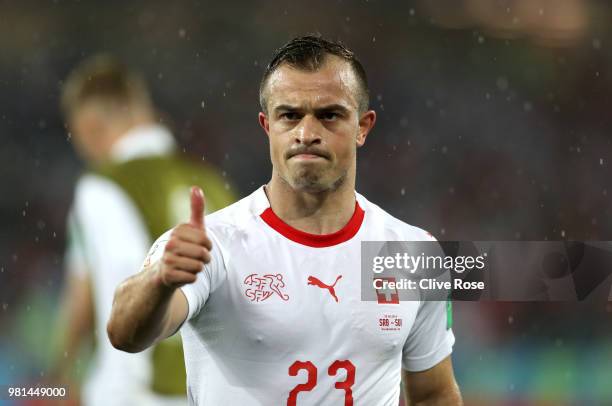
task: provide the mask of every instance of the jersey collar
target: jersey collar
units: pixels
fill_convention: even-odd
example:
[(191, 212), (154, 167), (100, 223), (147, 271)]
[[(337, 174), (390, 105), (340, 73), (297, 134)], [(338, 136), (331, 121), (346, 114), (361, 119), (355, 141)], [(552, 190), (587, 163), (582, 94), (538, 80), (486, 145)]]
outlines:
[(262, 186), (257, 192), (257, 200), (260, 211), (259, 215), (264, 222), (278, 233), (295, 242), (304, 245), (317, 248), (330, 247), (344, 242), (349, 240), (356, 235), (360, 228), (365, 215), (364, 211), (356, 199), (354, 213), (346, 225), (338, 231), (330, 234), (323, 234), (321, 235), (308, 233), (297, 229), (286, 223), (274, 213), (270, 206)]
[(115, 162), (123, 162), (138, 158), (165, 155), (171, 153), (175, 148), (176, 144), (171, 134), (165, 127), (156, 124), (136, 126), (123, 135), (111, 148), (111, 159)]

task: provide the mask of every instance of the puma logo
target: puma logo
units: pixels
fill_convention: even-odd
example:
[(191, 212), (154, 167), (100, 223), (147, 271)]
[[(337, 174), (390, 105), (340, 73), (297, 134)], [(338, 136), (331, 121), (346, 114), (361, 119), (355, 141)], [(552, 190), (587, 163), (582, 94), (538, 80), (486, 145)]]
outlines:
[(336, 279), (336, 280), (332, 285), (328, 285), (318, 279), (318, 278), (311, 276), (308, 277), (308, 285), (311, 285), (316, 286), (323, 289), (327, 289), (331, 295), (335, 300), (337, 302), (339, 301), (338, 298), (335, 293), (335, 286), (338, 281), (338, 280), (342, 278), (342, 275), (339, 275)]

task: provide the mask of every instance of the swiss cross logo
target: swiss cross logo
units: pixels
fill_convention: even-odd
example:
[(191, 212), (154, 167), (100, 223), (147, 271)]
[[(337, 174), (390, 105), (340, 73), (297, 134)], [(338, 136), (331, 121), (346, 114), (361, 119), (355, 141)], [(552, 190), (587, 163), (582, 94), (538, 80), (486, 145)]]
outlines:
[(251, 274), (245, 278), (244, 283), (250, 287), (245, 290), (245, 295), (252, 301), (260, 302), (267, 299), (276, 293), (282, 300), (286, 301), (290, 298), (288, 295), (282, 292), (282, 290), (285, 286), (282, 275), (280, 274), (267, 274), (260, 276), (257, 274)]
[[(377, 301), (380, 304), (399, 304), (399, 294), (397, 288), (391, 289), (387, 288), (387, 289), (382, 288), (380, 289), (376, 289)], [(396, 279), (392, 277), (379, 277), (374, 279), (374, 281), (379, 281), (396, 282)]]

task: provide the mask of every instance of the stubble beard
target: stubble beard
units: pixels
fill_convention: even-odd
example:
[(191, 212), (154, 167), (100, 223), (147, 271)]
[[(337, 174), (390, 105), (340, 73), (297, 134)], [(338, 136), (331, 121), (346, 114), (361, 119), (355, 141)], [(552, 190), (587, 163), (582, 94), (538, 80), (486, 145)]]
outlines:
[(310, 193), (314, 193), (333, 192), (337, 190), (345, 183), (348, 176), (348, 170), (343, 171), (339, 176), (332, 180), (325, 179), (325, 174), (315, 171), (302, 169), (298, 171), (293, 176), (289, 175), (290, 179), (288, 179), (281, 175), (280, 177), (282, 181), (289, 185), (292, 189), (303, 191)]

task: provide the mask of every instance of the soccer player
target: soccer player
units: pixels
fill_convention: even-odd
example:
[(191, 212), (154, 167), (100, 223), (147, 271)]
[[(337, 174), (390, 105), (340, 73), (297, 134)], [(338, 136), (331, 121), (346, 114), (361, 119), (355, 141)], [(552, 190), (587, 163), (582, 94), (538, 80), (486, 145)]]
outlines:
[[(276, 52), (261, 81), (259, 121), (268, 138), (273, 169), (270, 181), (242, 200), (203, 219), (204, 199), (199, 188), (192, 188), (190, 222), (180, 224), (160, 237), (150, 252), (141, 272), (126, 280), (117, 289), (107, 330), (113, 346), (128, 352), (139, 352), (181, 329), (187, 370), (188, 397), (192, 405), (397, 405), (402, 371), (410, 404), (429, 405), (461, 405), (450, 359), (454, 337), (448, 325), (445, 302), (406, 302), (387, 304), (360, 301), (360, 242), (370, 240), (432, 240), (426, 232), (394, 218), (355, 191), (356, 155), (376, 121), (376, 113), (368, 108), (368, 89), (364, 70), (351, 51), (341, 45), (315, 36), (295, 38)], [(385, 315), (401, 320), (397, 329), (381, 329), (379, 321)]]
[(77, 360), (83, 344), (93, 336), (97, 342), (93, 361), (85, 380), (82, 396), (84, 405), (155, 405), (186, 404), (185, 369), (180, 339), (174, 338), (162, 341), (144, 353), (134, 356), (118, 351), (111, 346), (105, 331), (116, 286), (140, 266), (152, 242), (181, 218), (189, 215), (189, 187), (193, 182), (211, 192), (209, 211), (224, 207), (235, 200), (225, 181), (214, 168), (192, 163), (175, 152), (175, 141), (167, 128), (159, 124), (148, 90), (142, 78), (109, 56), (99, 55), (84, 62), (74, 69), (64, 84), (62, 95), (62, 105), (75, 147), (90, 168), (78, 181), (68, 223), (67, 282), (63, 300), (60, 349), (55, 368), (55, 380), (67, 379)]

